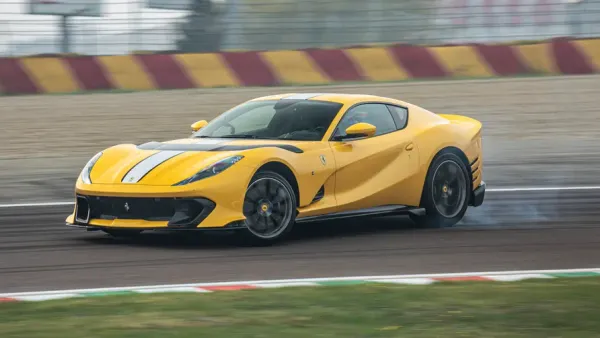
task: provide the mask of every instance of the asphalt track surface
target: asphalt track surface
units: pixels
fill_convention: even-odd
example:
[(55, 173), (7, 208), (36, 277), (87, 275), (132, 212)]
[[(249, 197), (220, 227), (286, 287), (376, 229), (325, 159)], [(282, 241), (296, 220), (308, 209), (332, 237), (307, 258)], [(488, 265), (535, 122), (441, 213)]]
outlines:
[(481, 271), (593, 268), (600, 266), (600, 227), (597, 222), (600, 211), (600, 190), (552, 191), (489, 192), (484, 206), (471, 210), (457, 227), (445, 229), (417, 229), (406, 217), (393, 217), (313, 224), (299, 228), (289, 241), (278, 246), (258, 248), (242, 246), (230, 236), (223, 234), (198, 234), (183, 236), (160, 233), (149, 233), (135, 240), (116, 240), (102, 233), (69, 228), (61, 225), (71, 206), (0, 208), (0, 258), (0, 291), (13, 292), (139, 285), (291, 278)]
[[(267, 279), (487, 271), (586, 268), (600, 268), (599, 189), (575, 190), (489, 192), (483, 206), (469, 210), (463, 222), (451, 229), (417, 229), (404, 217), (397, 217), (314, 224), (300, 228), (290, 241), (278, 246), (265, 248), (242, 247), (228, 236), (202, 234), (186, 237), (149, 233), (134, 241), (116, 240), (101, 233), (68, 228), (63, 223), (73, 206), (20, 207), (0, 208), (0, 293), (63, 289)], [(412, 101), (442, 112), (466, 114), (484, 121), (484, 178), (491, 188), (538, 186), (555, 187), (597, 185), (600, 166), (598, 109), (600, 98), (597, 93), (600, 76), (486, 81), (444, 82), (414, 84), (296, 88), (285, 91), (319, 91), (366, 92), (381, 95), (402, 95)], [(150, 93), (8, 98), (0, 110), (0, 125), (7, 127), (0, 134), (0, 204), (69, 201), (75, 178), (83, 165), (97, 150), (116, 143), (171, 139), (189, 133), (183, 127), (203, 116), (210, 117), (243, 99), (274, 92), (270, 89), (155, 92)]]

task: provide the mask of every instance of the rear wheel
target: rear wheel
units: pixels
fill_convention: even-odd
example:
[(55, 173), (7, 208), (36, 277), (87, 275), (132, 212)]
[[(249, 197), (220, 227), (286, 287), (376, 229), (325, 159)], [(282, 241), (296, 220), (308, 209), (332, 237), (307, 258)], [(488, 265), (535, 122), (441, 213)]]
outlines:
[(296, 208), (297, 204), (295, 193), (289, 182), (282, 176), (277, 173), (270, 171), (264, 171), (256, 174), (247, 189), (243, 206), (243, 212), (246, 219), (245, 223), (248, 229), (242, 231), (243, 238), (252, 242), (252, 244), (269, 244), (277, 242), (286, 237), (292, 230), (295, 220), (297, 212)]
[(426, 209), (426, 215), (421, 216), (411, 215), (411, 219), (420, 226), (427, 227), (449, 227), (454, 225), (462, 219), (467, 209), (471, 184), (469, 178), (467, 168), (463, 161), (454, 153), (447, 152), (435, 158), (430, 167), (427, 175), (423, 191), (421, 206)]

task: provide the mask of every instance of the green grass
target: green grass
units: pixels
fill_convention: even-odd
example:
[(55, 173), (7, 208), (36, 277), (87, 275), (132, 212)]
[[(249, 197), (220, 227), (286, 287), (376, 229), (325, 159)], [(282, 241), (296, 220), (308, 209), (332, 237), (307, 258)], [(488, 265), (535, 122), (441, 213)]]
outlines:
[(466, 283), (443, 283), (427, 286), (380, 285), (376, 284), (330, 286), (326, 287), (269, 289), (193, 294), (123, 295), (28, 303), (0, 303), (0, 337), (208, 337), (212, 338), (263, 337), (409, 337), (600, 337), (600, 277), (581, 277), (572, 279), (534, 280), (515, 283), (470, 282)]

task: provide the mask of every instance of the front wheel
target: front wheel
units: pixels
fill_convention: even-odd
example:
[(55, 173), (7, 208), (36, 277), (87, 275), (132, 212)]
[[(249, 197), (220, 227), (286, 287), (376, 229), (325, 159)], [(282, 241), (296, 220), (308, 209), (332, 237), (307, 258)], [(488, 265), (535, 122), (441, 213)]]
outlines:
[(463, 161), (455, 153), (445, 153), (435, 158), (430, 167), (425, 182), (421, 205), (426, 210), (426, 214), (422, 216), (411, 215), (410, 217), (417, 225), (425, 227), (449, 227), (454, 225), (462, 219), (468, 207), (469, 195), (471, 186), (468, 173), (467, 168)]
[(269, 171), (264, 171), (256, 174), (247, 189), (243, 206), (243, 212), (246, 219), (245, 223), (248, 229), (242, 231), (242, 237), (249, 240), (254, 244), (271, 244), (280, 241), (290, 233), (294, 224), (297, 212), (296, 208), (297, 204), (295, 193), (289, 182), (282, 176), (277, 173)]

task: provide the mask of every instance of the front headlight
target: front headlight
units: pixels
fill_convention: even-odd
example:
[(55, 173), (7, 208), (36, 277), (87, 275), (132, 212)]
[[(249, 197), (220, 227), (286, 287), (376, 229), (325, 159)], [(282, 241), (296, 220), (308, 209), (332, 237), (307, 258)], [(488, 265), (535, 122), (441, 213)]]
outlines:
[(173, 185), (174, 186), (179, 186), (188, 184), (202, 179), (216, 175), (222, 172), (234, 164), (240, 161), (244, 156), (236, 155), (223, 159), (200, 171), (194, 175), (188, 178)]
[(98, 160), (102, 155), (104, 153), (100, 152), (90, 159), (84, 167), (81, 173), (81, 177), (84, 183), (89, 184), (91, 184), (90, 174), (93, 167)]

